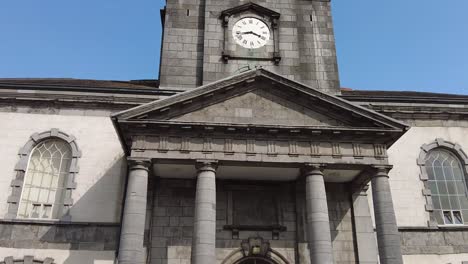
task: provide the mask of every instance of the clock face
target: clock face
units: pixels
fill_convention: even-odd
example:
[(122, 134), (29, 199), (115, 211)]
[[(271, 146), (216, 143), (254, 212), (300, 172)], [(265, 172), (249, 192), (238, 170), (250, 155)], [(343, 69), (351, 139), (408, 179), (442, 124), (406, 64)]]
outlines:
[(236, 22), (232, 30), (233, 37), (237, 44), (245, 48), (256, 49), (265, 46), (270, 38), (270, 31), (268, 26), (262, 21), (256, 18), (250, 17), (245, 17)]

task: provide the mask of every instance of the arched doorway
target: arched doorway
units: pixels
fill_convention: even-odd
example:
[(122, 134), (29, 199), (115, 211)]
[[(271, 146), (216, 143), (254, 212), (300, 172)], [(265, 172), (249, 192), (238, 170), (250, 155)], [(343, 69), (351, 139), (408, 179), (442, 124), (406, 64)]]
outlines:
[(271, 248), (269, 242), (264, 240), (260, 236), (255, 238), (250, 238), (247, 240), (243, 240), (240, 248), (234, 250), (228, 255), (225, 258), (220, 264), (291, 264), (288, 260), (277, 251)]
[(233, 263), (236, 264), (277, 264), (277, 263), (270, 259), (268, 259), (260, 257), (245, 257)]

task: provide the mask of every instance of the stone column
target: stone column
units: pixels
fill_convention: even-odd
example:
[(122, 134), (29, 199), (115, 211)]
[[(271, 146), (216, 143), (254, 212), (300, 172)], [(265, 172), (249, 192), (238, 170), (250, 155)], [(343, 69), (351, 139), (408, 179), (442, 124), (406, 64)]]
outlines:
[(197, 171), (198, 169), (195, 204), (194, 225), (194, 230), (192, 243), (191, 262), (193, 264), (215, 264), (216, 262), (215, 244), (216, 240), (216, 170), (217, 166), (216, 162), (210, 161), (202, 161), (197, 163)]
[(311, 263), (329, 264), (333, 264), (333, 253), (330, 230), (327, 200), (325, 188), (324, 177), (321, 166), (307, 164), (304, 169), (304, 174), (306, 178), (306, 219), (309, 250)]
[(151, 163), (149, 160), (137, 159), (128, 158), (129, 173), (126, 190), (125, 203), (124, 207), (118, 256), (118, 264), (141, 264), (146, 263), (144, 248), (144, 237), (146, 214), (148, 178), (149, 167)]
[(388, 171), (391, 169), (391, 166), (380, 166), (376, 168), (376, 173), (371, 179), (376, 229), (377, 231), (377, 239), (380, 262), (382, 264), (403, 264), (400, 241), (392, 199), (389, 181)]

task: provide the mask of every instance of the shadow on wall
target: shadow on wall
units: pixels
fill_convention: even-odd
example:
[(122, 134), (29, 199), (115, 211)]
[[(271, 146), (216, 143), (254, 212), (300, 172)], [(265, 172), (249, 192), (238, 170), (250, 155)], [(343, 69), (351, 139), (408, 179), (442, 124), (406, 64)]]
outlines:
[(353, 263), (357, 262), (358, 258), (356, 254), (356, 243), (354, 233), (355, 232), (352, 217), (352, 212), (351, 195), (349, 191), (349, 185), (345, 184), (331, 183), (327, 183), (326, 186), (327, 195), (331, 237), (335, 259), (338, 258), (344, 262), (342, 263)]
[[(124, 183), (124, 177), (126, 174), (126, 166), (125, 157), (117, 157), (108, 168), (102, 169), (103, 174), (81, 197), (71, 208), (72, 222), (69, 223), (65, 222), (57, 224), (53, 226), (47, 225), (39, 226), (38, 235), (39, 244), (33, 248), (41, 248), (70, 250), (69, 255), (62, 263), (67, 264), (90, 263), (113, 263), (118, 242), (120, 224), (114, 220), (119, 221), (123, 196), (122, 191)], [(76, 181), (80, 184), (79, 173)]]

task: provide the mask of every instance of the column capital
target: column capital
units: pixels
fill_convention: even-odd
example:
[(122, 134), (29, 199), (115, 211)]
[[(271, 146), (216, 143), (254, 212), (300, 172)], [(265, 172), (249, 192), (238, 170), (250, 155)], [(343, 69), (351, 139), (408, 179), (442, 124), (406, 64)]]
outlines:
[(131, 157), (127, 157), (127, 163), (130, 171), (131, 170), (135, 170), (139, 169), (149, 171), (149, 167), (151, 166), (151, 161), (150, 159), (140, 158)]
[(371, 178), (378, 177), (387, 177), (388, 179), (389, 175), (388, 174), (393, 167), (393, 165), (372, 165), (371, 167), (375, 172), (376, 173), (372, 175)]
[(326, 166), (324, 164), (312, 163), (304, 163), (301, 169), (301, 174), (304, 175), (323, 175), (323, 172)]
[(198, 172), (205, 171), (209, 171), (216, 172), (218, 165), (218, 161), (216, 160), (197, 160), (196, 163), (196, 168)]

